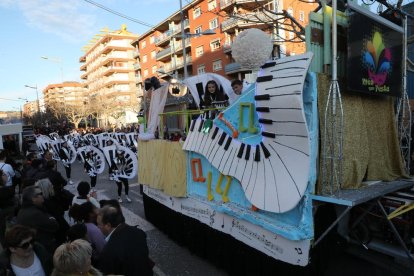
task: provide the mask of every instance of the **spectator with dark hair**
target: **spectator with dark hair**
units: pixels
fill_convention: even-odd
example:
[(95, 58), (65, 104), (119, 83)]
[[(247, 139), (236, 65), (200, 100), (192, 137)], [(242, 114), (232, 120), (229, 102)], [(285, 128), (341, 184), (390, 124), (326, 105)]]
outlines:
[(78, 195), (73, 198), (72, 205), (78, 204), (79, 205), (84, 204), (82, 203), (90, 202), (97, 208), (101, 207), (100, 206), (99, 203), (94, 196), (89, 193), (91, 188), (88, 182), (84, 181), (83, 181), (79, 183), (77, 187)]
[(106, 206), (99, 210), (97, 220), (99, 228), (106, 237), (107, 242), (100, 256), (98, 268), (105, 274), (110, 274), (131, 276), (140, 275), (152, 275), (152, 266), (148, 254), (149, 254), (146, 239), (146, 234), (141, 229), (126, 224), (122, 211), (118, 208), (110, 206)]
[(87, 233), (87, 240), (91, 243), (93, 250), (92, 259), (95, 264), (98, 259), (100, 254), (106, 242), (103, 233), (99, 229), (96, 224), (97, 208), (89, 202), (87, 202), (80, 205), (74, 205), (71, 209), (69, 214), (77, 223), (81, 223), (85, 225)]
[(6, 233), (4, 246), (5, 250), (0, 254), (0, 267), (6, 271), (5, 275), (50, 275), (52, 268), (52, 261), (51, 256), (43, 246), (35, 241), (35, 231), (28, 227), (20, 225), (15, 225)]
[(53, 260), (54, 268), (52, 275), (53, 276), (85, 275), (98, 276), (104, 275), (91, 265), (92, 248), (89, 243), (82, 239), (78, 239), (71, 242), (63, 244), (57, 248), (53, 256)]
[(73, 225), (72, 225), (67, 232), (67, 241), (71, 242), (75, 240), (80, 239), (88, 240), (87, 233), (87, 228), (85, 224), (83, 223), (77, 223)]
[(66, 233), (69, 228), (69, 224), (64, 217), (64, 212), (67, 210), (62, 201), (61, 198), (57, 197), (55, 190), (51, 182), (47, 177), (43, 179), (39, 180), (34, 184), (41, 189), (44, 200), (43, 206), (45, 207), (46, 211), (54, 217), (59, 224), (59, 228), (56, 233), (55, 236), (57, 244), (60, 244), (66, 241)]
[(19, 224), (34, 228), (37, 232), (37, 240), (52, 254), (56, 246), (55, 235), (59, 228), (59, 225), (55, 218), (49, 214), (43, 206), (44, 202), (43, 194), (40, 188), (35, 186), (31, 186), (24, 189), (22, 195), (22, 207), (18, 213), (16, 222)]
[(236, 79), (231, 82), (231, 86), (233, 90), (236, 95), (241, 95), (243, 90), (243, 82), (240, 80)]

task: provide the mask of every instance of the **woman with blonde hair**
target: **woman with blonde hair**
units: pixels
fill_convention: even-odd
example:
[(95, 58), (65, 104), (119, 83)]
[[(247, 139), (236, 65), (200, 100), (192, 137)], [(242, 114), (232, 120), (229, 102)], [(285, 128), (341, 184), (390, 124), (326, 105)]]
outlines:
[(97, 276), (104, 275), (91, 265), (91, 261), (92, 249), (91, 245), (86, 240), (79, 239), (72, 242), (63, 244), (57, 248), (54, 254), (53, 259), (54, 269), (51, 275), (53, 276), (82, 275), (95, 275)]

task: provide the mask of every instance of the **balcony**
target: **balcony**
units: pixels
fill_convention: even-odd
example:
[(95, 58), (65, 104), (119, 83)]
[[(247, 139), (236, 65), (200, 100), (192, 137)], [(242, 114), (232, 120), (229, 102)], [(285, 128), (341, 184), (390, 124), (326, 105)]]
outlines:
[(224, 70), (226, 74), (230, 74), (245, 71), (250, 71), (249, 69), (243, 68), (242, 68), (240, 64), (236, 63), (232, 63), (225, 65), (225, 66)]
[(138, 50), (134, 50), (133, 53), (133, 58), (137, 58), (139, 55), (139, 51)]
[(156, 54), (156, 60), (159, 60), (171, 54), (171, 48), (169, 47), (161, 51)]
[(139, 62), (138, 62), (134, 64), (134, 70), (138, 70), (141, 69), (141, 66)]
[(141, 75), (136, 74), (135, 77), (135, 82), (137, 83), (141, 83), (142, 82), (142, 78)]
[(232, 50), (232, 42), (225, 42), (227, 43), (223, 44), (222, 49), (223, 47), (223, 52), (226, 53), (230, 53)]
[[(164, 33), (156, 37), (154, 41), (155, 41), (156, 46), (160, 46), (166, 43), (167, 42), (169, 42), (169, 39), (174, 35), (181, 32), (181, 25), (178, 25), (171, 29), (170, 29)], [(188, 28), (189, 26), (189, 20), (187, 19), (185, 20), (184, 21), (184, 29)]]
[(251, 8), (252, 9), (256, 8), (258, 4), (261, 4), (267, 2), (266, 0), (224, 0), (220, 0), (220, 9), (223, 10), (229, 10), (235, 5), (237, 5), (247, 9)]
[(237, 17), (226, 20), (221, 23), (222, 32), (234, 32), (234, 28), (247, 28), (247, 27), (251, 28), (255, 27), (256, 28), (269, 28), (268, 24), (264, 24), (270, 22), (271, 22), (277, 19), (277, 15), (272, 14), (263, 12), (258, 12), (254, 13), (238, 14)]

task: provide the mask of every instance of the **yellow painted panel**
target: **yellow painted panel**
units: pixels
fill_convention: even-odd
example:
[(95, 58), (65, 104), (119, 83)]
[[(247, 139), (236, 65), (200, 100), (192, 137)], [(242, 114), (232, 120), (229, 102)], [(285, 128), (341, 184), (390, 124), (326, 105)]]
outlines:
[(138, 177), (139, 183), (146, 185), (152, 188), (163, 190), (163, 192), (169, 195), (177, 197), (182, 197), (186, 196), (186, 155), (180, 143), (163, 140), (152, 140), (148, 141), (139, 141), (138, 152), (138, 164), (139, 162)]

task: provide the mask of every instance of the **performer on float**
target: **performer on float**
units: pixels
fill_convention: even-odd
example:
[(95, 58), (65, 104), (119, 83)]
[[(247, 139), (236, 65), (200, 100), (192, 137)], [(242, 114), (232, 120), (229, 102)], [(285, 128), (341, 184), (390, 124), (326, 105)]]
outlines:
[[(214, 80), (209, 80), (211, 81), (208, 81), (206, 86), (202, 105), (203, 108), (222, 107), (227, 106), (228, 104), (228, 97)], [(208, 120), (209, 119), (214, 119), (216, 115), (217, 111), (212, 111), (206, 114)]]
[(123, 202), (121, 195), (122, 193), (122, 184), (124, 187), (125, 197), (128, 203), (132, 202), (128, 195), (129, 191), (129, 184), (128, 179), (123, 177), (119, 176), (119, 173), (125, 171), (125, 167), (127, 166), (127, 161), (125, 158), (124, 152), (120, 150), (118, 150), (117, 149), (115, 158), (112, 160), (111, 165), (112, 179), (116, 181), (117, 186), (118, 198), (118, 202), (121, 203)]
[(70, 150), (68, 146), (68, 142), (66, 141), (65, 140), (62, 144), (62, 146), (59, 150), (59, 156), (64, 166), (68, 183), (72, 185), (74, 183), (71, 179), (71, 167), (70, 158), (71, 160)]

